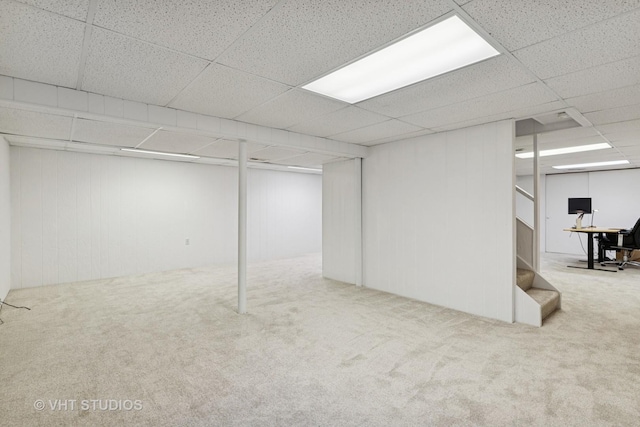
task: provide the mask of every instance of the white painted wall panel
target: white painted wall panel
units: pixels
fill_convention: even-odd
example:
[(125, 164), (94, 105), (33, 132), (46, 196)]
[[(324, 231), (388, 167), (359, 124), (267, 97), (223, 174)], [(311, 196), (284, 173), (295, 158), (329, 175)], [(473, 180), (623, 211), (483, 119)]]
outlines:
[[(11, 147), (12, 252), (11, 283), (16, 288), (111, 277), (220, 263), (235, 262), (237, 252), (237, 168), (37, 149), (20, 147)], [(249, 259), (253, 261), (296, 256), (321, 251), (321, 177), (316, 175), (260, 170), (249, 170), (250, 218)]]
[(22, 183), (20, 169), (16, 166), (20, 164), (20, 151), (16, 150), (10, 149), (10, 203), (11, 215), (10, 224), (11, 250), (10, 287), (15, 287), (16, 284), (22, 283), (22, 240), (21, 195)]
[(10, 187), (11, 176), (10, 165), (10, 151), (9, 146), (4, 138), (0, 135), (0, 299), (4, 301), (10, 289), (11, 273), (10, 275), (11, 259), (11, 233), (10, 229), (12, 206)]
[[(634, 183), (640, 182), (640, 169), (621, 170), (590, 172), (550, 175), (546, 175), (546, 252), (585, 255), (587, 246), (586, 235), (564, 232), (562, 228), (569, 228), (575, 224), (576, 216), (567, 214), (568, 198), (573, 197), (592, 197), (592, 209), (599, 209), (593, 218), (593, 224), (602, 227), (618, 227), (629, 228), (633, 226), (640, 216), (640, 197), (636, 196), (633, 189)], [(590, 225), (592, 220), (592, 215), (585, 215), (583, 219), (583, 226)]]
[(344, 161), (328, 163), (323, 166), (323, 172), (322, 191), (323, 195), (322, 206), (322, 230), (323, 276), (332, 279), (349, 283), (356, 284), (358, 277), (357, 271), (358, 237), (356, 214), (358, 206), (357, 199), (359, 195), (355, 185), (359, 182), (357, 175), (359, 169), (356, 164), (357, 160)]
[(499, 122), (374, 147), (370, 156), (363, 160), (364, 282), (366, 286), (475, 314), (511, 322), (513, 318), (513, 287), (515, 274), (514, 235), (514, 178), (512, 148), (513, 126), (511, 122)]
[(248, 175), (248, 261), (257, 261), (276, 258), (286, 258), (305, 253), (318, 252), (322, 245), (322, 234), (318, 232), (322, 219), (322, 181), (319, 176), (308, 174), (294, 174), (285, 172), (250, 169)]

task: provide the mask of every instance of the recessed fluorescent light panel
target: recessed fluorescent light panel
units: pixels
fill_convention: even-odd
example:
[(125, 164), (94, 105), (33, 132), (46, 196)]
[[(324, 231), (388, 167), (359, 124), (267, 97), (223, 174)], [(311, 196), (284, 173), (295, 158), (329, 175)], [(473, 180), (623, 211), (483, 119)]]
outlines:
[[(541, 157), (557, 155), (589, 151), (612, 148), (608, 143), (599, 143), (597, 144), (593, 144), (578, 146), (560, 148), (556, 149), (542, 150), (539, 152), (539, 156)], [(533, 158), (534, 155), (533, 152), (517, 153), (516, 157), (523, 159), (529, 158)]]
[(585, 168), (605, 166), (621, 165), (625, 164), (629, 164), (629, 160), (618, 160), (616, 161), (609, 161), (590, 163), (577, 164), (569, 165), (553, 166), (553, 168), (558, 169), (570, 169)]
[(302, 88), (350, 103), (354, 103), (416, 83), (498, 55), (500, 53), (473, 30), (456, 15), (416, 33), (306, 85)]
[(122, 148), (121, 147), (121, 151), (125, 151), (138, 153), (149, 154), (161, 155), (168, 156), (185, 158), (198, 159), (201, 157), (197, 156), (191, 155), (172, 153), (162, 152), (136, 149)]

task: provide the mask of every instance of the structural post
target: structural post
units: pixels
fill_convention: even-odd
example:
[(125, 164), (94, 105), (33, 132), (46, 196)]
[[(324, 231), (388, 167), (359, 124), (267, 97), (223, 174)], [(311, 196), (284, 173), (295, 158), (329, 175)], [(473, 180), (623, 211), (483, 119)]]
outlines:
[(539, 176), (539, 157), (538, 136), (534, 127), (533, 142), (533, 150), (534, 154), (533, 161), (534, 161), (533, 168), (533, 185), (534, 207), (534, 227), (533, 250), (533, 266), (538, 273), (540, 269), (540, 213)]
[(240, 141), (238, 156), (239, 161), (238, 166), (239, 173), (238, 202), (238, 313), (242, 314), (246, 313), (246, 291), (247, 237), (247, 166), (246, 141)]
[(355, 158), (354, 161), (355, 186), (354, 190), (355, 194), (355, 216), (354, 220), (355, 226), (355, 282), (356, 286), (362, 286), (363, 282), (363, 264), (362, 229), (362, 158)]

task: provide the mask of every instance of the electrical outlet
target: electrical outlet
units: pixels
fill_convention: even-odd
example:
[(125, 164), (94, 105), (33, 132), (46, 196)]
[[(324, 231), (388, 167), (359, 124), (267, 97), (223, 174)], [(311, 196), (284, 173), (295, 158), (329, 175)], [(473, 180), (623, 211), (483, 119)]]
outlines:
[(185, 240), (185, 245), (190, 245), (190, 240), (191, 239), (187, 238)]

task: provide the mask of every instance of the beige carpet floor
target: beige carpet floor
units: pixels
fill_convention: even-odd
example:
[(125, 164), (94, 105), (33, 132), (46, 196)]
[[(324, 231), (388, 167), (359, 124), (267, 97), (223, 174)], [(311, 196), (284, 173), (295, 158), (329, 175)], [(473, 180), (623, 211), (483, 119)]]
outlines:
[(391, 426), (631, 426), (640, 424), (640, 268), (614, 273), (569, 269), (565, 266), (573, 257), (548, 255), (542, 264), (546, 277), (563, 292), (563, 310), (552, 315), (541, 328), (498, 322), (387, 294), (322, 279), (319, 255), (251, 265), (249, 269), (248, 315), (236, 315), (235, 267), (231, 266), (190, 269), (131, 277), (10, 291), (7, 302), (32, 307), (31, 311), (3, 307), (0, 316), (5, 322), (0, 328), (0, 426), (146, 425), (153, 426)]

